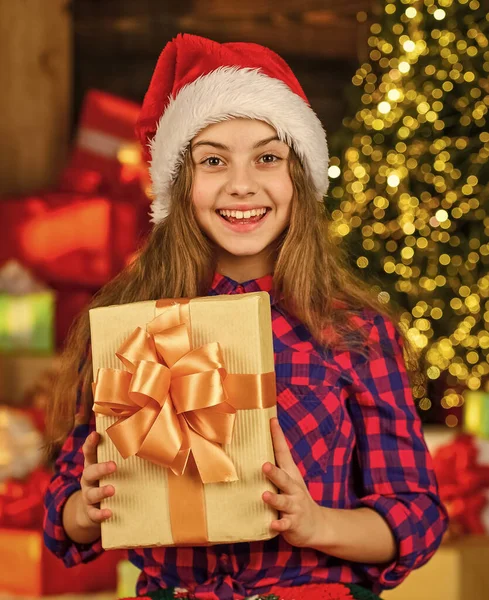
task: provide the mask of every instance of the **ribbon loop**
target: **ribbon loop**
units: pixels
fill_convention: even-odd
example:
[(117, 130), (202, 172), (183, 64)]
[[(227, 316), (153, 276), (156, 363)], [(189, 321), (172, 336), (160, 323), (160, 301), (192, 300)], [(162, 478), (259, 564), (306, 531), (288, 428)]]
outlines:
[(116, 355), (130, 373), (134, 372), (137, 364), (143, 360), (154, 362), (158, 362), (158, 357), (153, 338), (145, 331), (138, 326), (134, 331), (124, 342), (119, 349)]

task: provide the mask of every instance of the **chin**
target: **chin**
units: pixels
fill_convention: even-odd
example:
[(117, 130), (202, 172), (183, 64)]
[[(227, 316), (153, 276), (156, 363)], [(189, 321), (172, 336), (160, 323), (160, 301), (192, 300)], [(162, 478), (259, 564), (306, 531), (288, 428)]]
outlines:
[(217, 245), (231, 255), (239, 257), (248, 257), (257, 255), (263, 252), (268, 246), (268, 244), (261, 244), (257, 245), (240, 243), (240, 244), (225, 243), (221, 243), (217, 240)]

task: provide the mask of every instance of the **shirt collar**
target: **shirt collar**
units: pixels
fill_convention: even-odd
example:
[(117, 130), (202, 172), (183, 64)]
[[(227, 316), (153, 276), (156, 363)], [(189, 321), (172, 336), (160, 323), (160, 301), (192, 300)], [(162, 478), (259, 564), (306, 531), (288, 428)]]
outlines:
[(271, 303), (273, 306), (276, 302), (273, 292), (273, 275), (271, 274), (266, 275), (259, 278), (240, 283), (228, 277), (216, 272), (214, 276), (209, 295), (221, 295), (238, 294), (265, 291), (271, 296)]

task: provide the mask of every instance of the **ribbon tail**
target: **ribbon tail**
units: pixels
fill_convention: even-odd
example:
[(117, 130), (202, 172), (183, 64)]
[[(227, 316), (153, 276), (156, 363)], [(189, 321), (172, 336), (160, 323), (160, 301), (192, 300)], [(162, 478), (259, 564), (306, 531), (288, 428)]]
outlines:
[(220, 444), (230, 444), (232, 439), (236, 416), (236, 410), (229, 404), (223, 403), (218, 405), (185, 413), (185, 418), (190, 428), (196, 433), (210, 441)]
[(180, 428), (177, 415), (175, 413), (169, 396), (168, 395), (162, 407), (154, 403), (154, 410), (158, 413), (151, 428), (149, 428), (138, 452), (137, 456), (158, 465), (165, 467), (171, 467), (179, 453), (182, 446), (183, 438)]
[(138, 453), (146, 437), (146, 433), (157, 419), (159, 407), (146, 407), (127, 418), (122, 418), (112, 425), (105, 431), (118, 450), (121, 455), (125, 459)]
[(235, 467), (231, 460), (226, 454), (220, 445), (205, 439), (195, 432), (189, 429), (189, 434), (192, 452), (198, 470), (201, 478), (204, 484), (213, 483), (238, 481), (238, 476)]
[(177, 415), (176, 418), (177, 418), (182, 438), (181, 445), (179, 450), (170, 466), (170, 470), (177, 476), (182, 476), (187, 468), (189, 459), (191, 455), (190, 444), (189, 427), (185, 419), (182, 415)]

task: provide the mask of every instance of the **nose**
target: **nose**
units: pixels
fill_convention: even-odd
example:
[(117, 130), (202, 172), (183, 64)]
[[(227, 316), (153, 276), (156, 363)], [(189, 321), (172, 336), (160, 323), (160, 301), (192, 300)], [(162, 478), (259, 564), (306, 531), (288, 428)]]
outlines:
[(229, 176), (226, 185), (226, 193), (237, 198), (245, 198), (254, 195), (258, 190), (258, 186), (255, 178), (253, 175), (252, 167), (236, 165), (229, 169)]

